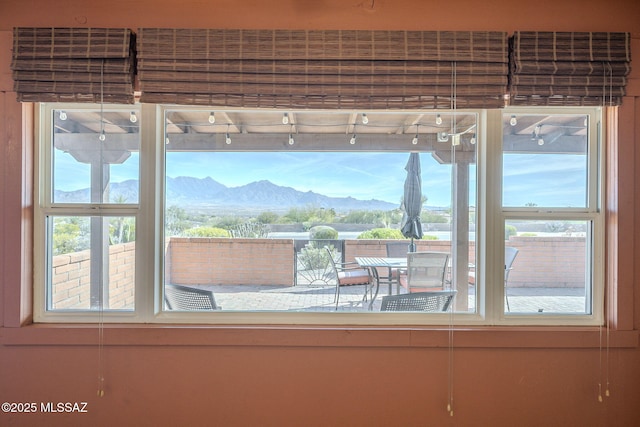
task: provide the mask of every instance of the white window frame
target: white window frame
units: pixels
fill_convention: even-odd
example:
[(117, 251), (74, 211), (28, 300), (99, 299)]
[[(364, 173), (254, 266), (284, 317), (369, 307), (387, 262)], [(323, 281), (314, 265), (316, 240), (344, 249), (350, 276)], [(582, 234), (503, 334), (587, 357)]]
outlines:
[[(601, 206), (603, 183), (604, 149), (599, 142), (603, 133), (600, 108), (554, 108), (478, 110), (477, 148), (476, 237), (476, 259), (479, 284), (476, 297), (476, 313), (435, 314), (423, 315), (394, 313), (319, 313), (245, 312), (185, 313), (163, 311), (163, 249), (164, 139), (164, 110), (184, 107), (144, 104), (133, 107), (141, 113), (140, 180), (140, 200), (137, 206), (54, 205), (50, 203), (50, 160), (52, 143), (51, 112), (58, 109), (99, 109), (100, 105), (78, 104), (40, 104), (36, 111), (35, 127), (37, 144), (35, 164), (36, 199), (34, 241), (34, 321), (39, 322), (92, 322), (216, 324), (339, 325), (505, 325), (565, 325), (588, 326), (601, 324), (603, 320), (604, 278), (604, 215)], [(598, 194), (594, 206), (590, 203), (588, 212), (564, 212), (560, 214), (592, 221), (594, 225), (593, 272), (594, 311), (592, 315), (525, 316), (505, 314), (503, 308), (504, 293), (502, 264), (504, 244), (504, 221), (511, 218), (525, 218), (530, 213), (501, 209), (502, 114), (513, 112), (526, 113), (591, 114), (589, 146), (596, 163), (590, 166), (590, 176), (598, 179), (594, 189)], [(136, 237), (136, 262), (135, 309), (131, 312), (55, 312), (46, 310), (45, 291), (46, 282), (44, 237), (45, 233), (44, 221), (47, 215), (79, 215), (132, 216), (137, 218)], [(132, 110), (132, 106), (110, 106), (110, 109)], [(489, 261), (487, 253), (497, 255)], [(493, 188), (495, 192), (486, 192), (485, 188)]]
[[(512, 108), (488, 111), (494, 137), (487, 139), (487, 184), (495, 189), (495, 193), (487, 194), (485, 215), (493, 220), (485, 221), (486, 227), (487, 246), (481, 251), (482, 255), (489, 253), (495, 254), (491, 262), (478, 263), (486, 269), (480, 272), (480, 282), (484, 281), (484, 290), (491, 296), (485, 306), (487, 323), (503, 325), (539, 325), (590, 326), (603, 324), (604, 292), (605, 275), (604, 270), (604, 215), (602, 205), (604, 190), (604, 148), (601, 142), (604, 134), (601, 108), (576, 107)], [(587, 273), (590, 277), (592, 304), (593, 312), (589, 314), (559, 314), (509, 313), (504, 310), (505, 293), (504, 280), (504, 244), (505, 222), (516, 219), (523, 220), (543, 219), (556, 220), (560, 219), (590, 221), (593, 225), (587, 244), (591, 246), (591, 259), (587, 266)], [(502, 131), (503, 115), (538, 115), (542, 113), (564, 115), (589, 115), (588, 140), (589, 163), (588, 170), (588, 189), (587, 206), (583, 208), (552, 208), (502, 207), (502, 173), (503, 135)]]
[[(88, 310), (47, 310), (47, 289), (49, 278), (49, 254), (45, 244), (48, 228), (46, 223), (48, 216), (60, 217), (65, 216), (96, 217), (108, 218), (113, 217), (133, 217), (137, 225), (144, 222), (140, 220), (142, 211), (142, 196), (136, 204), (79, 203), (54, 203), (52, 195), (53, 189), (52, 181), (53, 173), (53, 111), (101, 110), (99, 105), (76, 104), (48, 104), (37, 104), (35, 111), (35, 139), (37, 146), (34, 152), (34, 167), (35, 197), (36, 206), (34, 210), (34, 304), (33, 313), (35, 322), (65, 322), (74, 323), (103, 321), (110, 322), (136, 323), (144, 320), (139, 309), (138, 297), (144, 293), (141, 277), (145, 269), (135, 268), (135, 301), (133, 310), (102, 310), (98, 309)], [(136, 106), (110, 105), (103, 107), (104, 111), (140, 112), (140, 108)], [(137, 245), (140, 234), (136, 229), (136, 244), (135, 255), (137, 261), (145, 251), (143, 245)]]

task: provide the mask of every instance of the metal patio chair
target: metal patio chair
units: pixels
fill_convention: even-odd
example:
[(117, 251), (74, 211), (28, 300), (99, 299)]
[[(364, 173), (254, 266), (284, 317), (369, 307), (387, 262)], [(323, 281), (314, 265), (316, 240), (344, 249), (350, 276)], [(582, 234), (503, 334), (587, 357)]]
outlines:
[[(515, 259), (519, 252), (519, 249), (509, 246), (505, 246), (505, 260), (504, 283), (504, 289), (507, 311), (510, 311), (509, 299), (508, 298), (507, 289), (509, 278), (510, 272), (513, 268), (513, 264)], [(475, 285), (476, 281), (476, 271), (469, 271), (469, 284)]]
[(433, 312), (444, 312), (448, 311), (455, 296), (456, 290), (447, 290), (443, 291), (419, 292), (397, 295), (383, 296), (381, 306), (381, 311), (410, 311)]
[(192, 311), (198, 311), (217, 310), (222, 308), (216, 304), (213, 292), (209, 290), (202, 289), (172, 284), (166, 284), (164, 290), (165, 304), (169, 310)]
[(444, 290), (449, 254), (445, 252), (412, 252), (407, 254), (407, 273), (406, 278), (400, 276), (400, 283), (406, 288), (409, 293), (416, 291), (437, 290)]
[(509, 277), (510, 271), (512, 270), (512, 266), (515, 259), (519, 252), (518, 248), (507, 246), (505, 248), (505, 266), (504, 283), (505, 301), (506, 299), (507, 310), (510, 311), (509, 301), (508, 299), (507, 288)]
[[(336, 288), (334, 298), (337, 310), (338, 306), (341, 286), (358, 285), (373, 285), (373, 278), (369, 269), (361, 267), (355, 262), (339, 262), (334, 259), (331, 250), (325, 246), (325, 248), (329, 255), (330, 263), (335, 275), (336, 281)], [(363, 297), (363, 301), (366, 301), (368, 288), (365, 288), (365, 292)], [(370, 291), (371, 286), (369, 286)]]

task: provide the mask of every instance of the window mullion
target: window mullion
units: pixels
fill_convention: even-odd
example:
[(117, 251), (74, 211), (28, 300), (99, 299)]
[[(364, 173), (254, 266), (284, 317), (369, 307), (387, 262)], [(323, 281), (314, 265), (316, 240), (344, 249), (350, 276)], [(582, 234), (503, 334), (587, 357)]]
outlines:
[(160, 107), (153, 104), (142, 104), (141, 112), (140, 171), (140, 218), (145, 219), (138, 222), (138, 236), (136, 248), (136, 257), (139, 261), (136, 273), (136, 312), (145, 321), (152, 321), (159, 310), (160, 298), (158, 294), (160, 287), (160, 261), (163, 251), (162, 236), (159, 217), (162, 210), (160, 193), (160, 189), (163, 179), (159, 175), (163, 162), (162, 156), (163, 150), (160, 142), (164, 142), (163, 116)]
[(484, 287), (486, 320), (490, 324), (498, 323), (502, 317), (503, 281), (498, 273), (504, 249), (502, 245), (504, 241), (504, 220), (501, 207), (502, 181), (501, 171), (502, 167), (502, 139), (501, 110), (488, 110), (487, 115), (487, 126), (485, 173), (486, 182), (484, 186), (485, 202), (485, 224), (484, 243), (480, 252), (483, 257), (479, 267), (485, 271), (481, 275), (480, 285)]

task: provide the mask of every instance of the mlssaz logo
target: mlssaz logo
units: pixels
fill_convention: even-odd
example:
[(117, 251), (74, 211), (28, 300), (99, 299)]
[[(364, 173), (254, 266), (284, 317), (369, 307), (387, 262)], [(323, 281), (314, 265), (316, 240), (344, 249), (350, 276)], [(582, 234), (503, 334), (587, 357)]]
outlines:
[(58, 412), (71, 413), (87, 413), (87, 402), (41, 402), (40, 408), (41, 412), (45, 412), (54, 413)]

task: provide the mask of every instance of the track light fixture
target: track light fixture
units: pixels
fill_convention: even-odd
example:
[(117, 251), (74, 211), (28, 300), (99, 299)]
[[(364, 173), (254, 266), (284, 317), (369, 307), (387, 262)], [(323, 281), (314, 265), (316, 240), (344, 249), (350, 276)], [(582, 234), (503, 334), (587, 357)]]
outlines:
[(228, 145), (230, 145), (232, 141), (231, 140), (231, 139), (229, 131), (229, 125), (227, 125), (227, 131), (225, 135), (225, 143)]
[(545, 142), (543, 138), (540, 134), (542, 126), (539, 124), (535, 126), (532, 136), (532, 140), (536, 141), (538, 145), (542, 146)]

